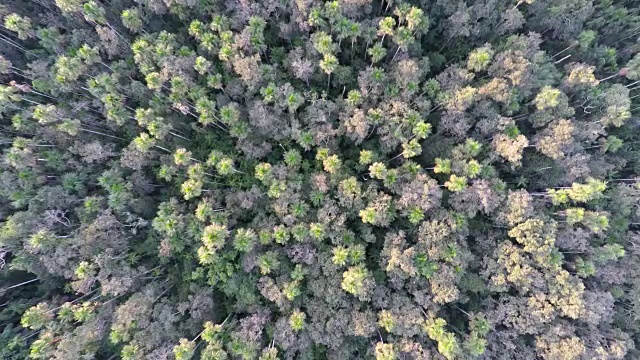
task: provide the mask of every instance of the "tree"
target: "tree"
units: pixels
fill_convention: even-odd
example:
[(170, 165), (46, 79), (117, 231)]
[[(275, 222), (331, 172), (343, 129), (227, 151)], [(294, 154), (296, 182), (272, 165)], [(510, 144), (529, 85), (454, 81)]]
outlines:
[(552, 127), (547, 129), (546, 136), (539, 139), (536, 146), (539, 151), (548, 156), (554, 159), (556, 159), (564, 157), (566, 153), (570, 152), (573, 144), (573, 137), (574, 127), (571, 121), (562, 119), (550, 125)]
[(131, 9), (126, 9), (122, 11), (121, 18), (123, 25), (132, 32), (136, 33), (142, 28), (143, 24), (141, 17), (137, 8), (129, 8)]
[(557, 107), (560, 103), (562, 97), (561, 96), (562, 92), (560, 90), (549, 87), (545, 87), (539, 92), (534, 101), (535, 105), (538, 110), (544, 110)]
[(306, 318), (306, 314), (297, 310), (296, 309), (291, 315), (289, 319), (289, 324), (292, 330), (296, 332), (297, 332), (301, 331), (304, 327), (304, 322)]
[(640, 335), (639, 210), (637, 99), (640, 59), (637, 54), (638, 16), (633, 2), (577, 0), (449, 1), (418, 2), (354, 0), (225, 2), (185, 0), (55, 1), (3, 1), (0, 67), (0, 273), (0, 359), (83, 359), (87, 358), (175, 359), (431, 359), (603, 359), (640, 358), (635, 341)]
[(448, 359), (452, 359), (459, 354), (460, 349), (459, 348), (458, 342), (454, 334), (445, 330), (446, 321), (441, 318), (428, 318), (425, 325), (425, 328), (427, 335), (438, 343), (438, 352), (446, 358)]
[(498, 134), (493, 140), (492, 144), (497, 154), (498, 154), (505, 159), (510, 162), (515, 166), (520, 165), (523, 154), (523, 150), (528, 146), (529, 142), (525, 136), (520, 134), (513, 138), (507, 135), (502, 134)]
[(375, 348), (375, 352), (376, 360), (391, 360), (396, 359), (396, 353), (395, 353), (393, 344), (386, 344), (381, 342), (377, 342)]
[(30, 18), (22, 17), (17, 14), (13, 13), (6, 16), (4, 20), (4, 26), (9, 30), (17, 33), (20, 40), (26, 40), (33, 36), (33, 32)]
[(463, 176), (461, 177), (458, 176), (454, 174), (452, 174), (449, 180), (445, 184), (445, 185), (450, 191), (454, 192), (458, 192), (463, 190), (467, 185), (467, 178)]
[(372, 64), (378, 63), (379, 62), (383, 59), (384, 59), (387, 53), (387, 49), (380, 43), (376, 43), (370, 48), (367, 51), (371, 58)]
[(338, 60), (334, 55), (330, 54), (324, 54), (324, 58), (320, 62), (320, 68), (328, 75), (330, 80), (330, 76), (337, 68), (338, 64)]
[(627, 64), (626, 69), (626, 77), (631, 80), (640, 80), (640, 54), (636, 54)]
[(371, 293), (375, 284), (368, 270), (363, 265), (351, 267), (343, 273), (342, 289), (351, 294), (357, 296), (360, 301), (369, 301)]
[(611, 125), (617, 127), (619, 127), (623, 125), (631, 115), (629, 110), (631, 103), (629, 97), (629, 90), (621, 85), (617, 84), (610, 87), (605, 94), (604, 103), (606, 107), (606, 111), (601, 120), (605, 126)]
[(221, 249), (224, 245), (226, 238), (229, 234), (229, 232), (225, 226), (217, 224), (211, 224), (205, 228), (203, 233), (202, 240), (203, 244), (210, 250), (217, 250)]
[[(540, 351), (543, 358), (548, 359), (558, 359), (562, 358), (571, 359), (578, 359), (585, 351), (585, 346), (581, 340), (575, 336), (567, 337), (561, 337), (556, 334), (545, 334), (536, 340), (536, 348)], [(559, 331), (556, 328), (553, 332)]]
[(386, 36), (392, 36), (394, 33), (394, 28), (396, 25), (396, 20), (392, 17), (386, 17), (382, 19), (381, 19), (378, 24), (378, 36), (382, 36), (381, 41), (381, 43), (383, 43)]
[(173, 348), (173, 352), (176, 359), (183, 360), (187, 360), (192, 358), (194, 354), (195, 350), (195, 345), (193, 342), (183, 338), (184, 339), (180, 339), (180, 343)]
[(490, 46), (480, 48), (476, 49), (470, 53), (467, 62), (467, 68), (475, 72), (479, 72), (485, 70), (489, 65), (493, 57), (494, 53)]
[(554, 204), (563, 204), (567, 203), (571, 200), (575, 202), (588, 202), (599, 199), (604, 195), (602, 194), (607, 188), (606, 182), (597, 180), (592, 178), (588, 178), (585, 184), (573, 183), (570, 188), (555, 190), (557, 189), (548, 189), (548, 193)]
[(594, 66), (589, 66), (585, 64), (577, 63), (572, 66), (569, 75), (567, 79), (567, 83), (571, 86), (584, 86), (593, 87), (597, 86), (600, 82), (596, 79), (594, 74), (595, 68)]

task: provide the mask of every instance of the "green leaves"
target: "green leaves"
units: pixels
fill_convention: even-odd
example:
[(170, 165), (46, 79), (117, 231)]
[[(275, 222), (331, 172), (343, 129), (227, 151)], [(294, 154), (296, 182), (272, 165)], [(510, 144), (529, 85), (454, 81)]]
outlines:
[(355, 106), (359, 105), (362, 101), (362, 95), (359, 91), (355, 90), (351, 90), (347, 93), (347, 97), (346, 101), (349, 105), (354, 106)]
[(212, 224), (204, 228), (203, 234), (201, 239), (204, 246), (211, 250), (219, 250), (224, 246), (226, 238), (229, 236), (229, 230), (227, 230), (226, 226), (219, 224)]
[(601, 247), (596, 249), (595, 259), (600, 263), (604, 263), (610, 261), (616, 261), (624, 256), (625, 256), (625, 251), (622, 245), (618, 244), (606, 244)]
[(342, 266), (346, 266), (349, 255), (349, 251), (347, 248), (343, 247), (334, 247), (332, 251), (333, 255), (332, 257), (332, 261), (335, 265)]
[(371, 58), (372, 63), (375, 64), (379, 62), (383, 59), (384, 59), (387, 53), (387, 49), (380, 43), (377, 43), (367, 50), (367, 52)]
[(393, 360), (397, 358), (396, 355), (393, 344), (385, 344), (381, 342), (377, 342), (375, 348), (375, 352), (376, 360)]
[(31, 21), (28, 17), (22, 17), (15, 13), (11, 13), (4, 18), (4, 27), (9, 30), (17, 33), (19, 39), (25, 40), (32, 36), (33, 32), (32, 28)]
[(420, 140), (426, 139), (431, 133), (432, 132), (432, 128), (431, 124), (421, 121), (414, 125), (412, 132), (415, 137)]
[(216, 169), (219, 174), (224, 176), (229, 175), (234, 171), (233, 165), (233, 161), (229, 158), (224, 157), (218, 161), (217, 160), (216, 166), (215, 164)]
[(611, 135), (606, 138), (604, 145), (603, 143), (603, 151), (605, 152), (609, 152), (614, 153), (621, 149), (624, 144), (623, 140), (620, 139), (615, 136)]
[(82, 280), (83, 279), (90, 278), (88, 277), (94, 276), (95, 270), (95, 266), (92, 265), (85, 261), (81, 261), (76, 268), (74, 273), (76, 277)]
[(197, 56), (195, 60), (194, 68), (199, 74), (203, 75), (207, 73), (211, 67), (212, 63), (204, 57), (200, 56)]
[(271, 173), (271, 164), (267, 163), (261, 163), (257, 165), (256, 164), (255, 173), (255, 177), (260, 181), (264, 183), (265, 183), (270, 179)]
[(129, 8), (131, 9), (126, 9), (122, 11), (121, 16), (121, 20), (124, 26), (132, 32), (139, 32), (143, 25), (143, 23), (137, 8)]
[(419, 253), (414, 259), (414, 264), (416, 267), (418, 273), (428, 279), (429, 279), (438, 271), (439, 267), (437, 263), (432, 261), (428, 260), (427, 255), (423, 253)]
[(104, 8), (98, 5), (98, 3), (93, 0), (83, 3), (83, 14), (86, 20), (90, 22), (101, 24), (106, 24), (106, 19), (105, 15), (106, 13)]
[(377, 179), (383, 179), (387, 171), (387, 169), (385, 165), (381, 163), (377, 162), (372, 164), (369, 167), (369, 171), (372, 177), (373, 177)]
[(385, 330), (385, 331), (390, 332), (392, 331), (395, 325), (395, 320), (392, 313), (387, 310), (383, 310), (378, 313), (378, 325)]
[(315, 49), (321, 54), (325, 56), (333, 54), (335, 50), (335, 46), (333, 43), (331, 36), (321, 31), (313, 34), (311, 40)]
[(276, 243), (284, 245), (288, 243), (290, 236), (290, 234), (287, 228), (283, 225), (279, 226), (274, 227), (273, 233), (273, 237)]
[(451, 191), (454, 192), (459, 192), (463, 190), (467, 187), (467, 178), (463, 176), (461, 177), (454, 174), (452, 174), (447, 182), (445, 182), (445, 187)]
[(302, 162), (302, 157), (299, 151), (293, 149), (286, 152), (285, 153), (283, 157), (284, 157), (285, 164), (290, 167), (295, 167), (293, 168), (300, 166)]
[(409, 211), (407, 216), (410, 223), (414, 224), (415, 225), (419, 223), (424, 219), (425, 215), (423, 210), (417, 207), (412, 207)]
[(429, 26), (429, 18), (425, 15), (423, 10), (417, 7), (412, 6), (405, 16), (405, 21), (406, 19), (408, 29), (412, 31), (418, 31), (425, 32)]
[(593, 262), (589, 260), (584, 260), (583, 258), (579, 257), (578, 259), (577, 257), (575, 264), (576, 272), (579, 276), (584, 278), (595, 275), (596, 270), (595, 266)]
[(458, 341), (454, 334), (445, 330), (446, 321), (441, 318), (428, 318), (425, 325), (425, 330), (430, 338), (437, 341), (438, 352), (443, 355), (447, 359), (454, 359), (460, 351), (460, 346)]
[(192, 358), (195, 352), (195, 343), (184, 338), (183, 338), (178, 342), (180, 343), (173, 348), (173, 353), (176, 359), (177, 360), (188, 360)]
[(478, 356), (482, 355), (485, 351), (488, 343), (487, 340), (479, 336), (476, 332), (472, 332), (470, 336), (467, 338), (463, 344), (464, 349), (472, 356)]
[(3, 13), (5, 56), (0, 58), (0, 115), (4, 165), (0, 173), (0, 269), (8, 287), (0, 315), (7, 327), (0, 337), (0, 358), (104, 358), (142, 359), (168, 355), (178, 359), (376, 358), (381, 360), (431, 356), (449, 359), (527, 356), (533, 358), (634, 357), (631, 339), (638, 338), (637, 241), (639, 190), (636, 179), (638, 133), (634, 119), (640, 59), (634, 52), (637, 28), (633, 8), (623, 2), (544, 1), (522, 9), (529, 1), (452, 3), (440, 0), (426, 7), (414, 2), (326, 1), (289, 6), (261, 1), (221, 9), (211, 1), (120, 1), (115, 7), (96, 0), (55, 0), (56, 9), (41, 1), (27, 5), (13, 1)]
[(409, 158), (417, 156), (421, 154), (422, 152), (422, 148), (420, 144), (416, 139), (412, 139), (407, 143), (402, 145), (403, 149), (402, 155), (406, 158)]
[(36, 340), (32, 343), (30, 349), (29, 353), (29, 357), (35, 359), (42, 359), (46, 358), (47, 354), (52, 350), (52, 346), (54, 342), (54, 337), (52, 332), (45, 332)]
[(362, 245), (351, 245), (347, 247), (341, 246), (334, 247), (332, 251), (333, 255), (331, 259), (334, 264), (341, 267), (348, 264), (357, 265), (362, 263), (365, 259), (366, 254), (365, 251), (365, 247)]
[(619, 127), (625, 124), (627, 120), (631, 117), (630, 106), (631, 108), (631, 101), (629, 95), (629, 90), (624, 86), (620, 84), (615, 84), (609, 88), (604, 95), (604, 104), (606, 110), (602, 117), (601, 121), (607, 126)]
[(334, 55), (330, 54), (324, 54), (323, 58), (320, 62), (320, 67), (326, 74), (330, 74), (334, 72), (337, 68), (338, 64), (339, 66), (338, 60)]
[(291, 328), (294, 332), (298, 332), (302, 330), (304, 328), (305, 324), (306, 314), (300, 311), (296, 310), (290, 315), (289, 320), (289, 324)]
[(295, 113), (296, 111), (305, 101), (304, 97), (298, 93), (294, 91), (293, 91), (285, 95), (286, 103), (286, 105), (290, 113)]
[(82, 10), (83, 6), (83, 0), (55, 0), (55, 4), (64, 12), (78, 12)]
[(545, 86), (547, 87), (542, 88), (536, 97), (534, 102), (538, 110), (546, 110), (558, 106), (560, 102), (559, 98), (562, 92), (549, 86)]
[(383, 36), (389, 35), (389, 36), (393, 35), (395, 26), (396, 26), (396, 20), (392, 17), (386, 17), (382, 19), (381, 19), (378, 24), (378, 35)]
[(323, 160), (323, 164), (324, 170), (331, 174), (334, 174), (339, 171), (340, 168), (342, 164), (342, 162), (337, 155), (330, 155), (332, 156), (328, 156)]
[(28, 309), (23, 315), (21, 319), (21, 326), (29, 328), (33, 330), (37, 330), (42, 328), (46, 326), (53, 318), (53, 317), (47, 304), (45, 303), (40, 303), (35, 306)]
[(48, 248), (55, 244), (55, 235), (48, 231), (44, 230), (40, 230), (29, 237), (27, 241), (30, 246), (36, 249)]
[(265, 253), (258, 258), (258, 265), (261, 275), (268, 275), (279, 267), (280, 263), (275, 252), (270, 251)]
[(444, 174), (450, 174), (451, 172), (451, 160), (449, 159), (445, 159), (437, 158), (436, 157), (435, 162), (434, 172), (437, 174), (441, 173)]
[(151, 137), (148, 133), (140, 133), (140, 135), (133, 140), (134, 144), (137, 149), (143, 152), (146, 152), (150, 150), (155, 144), (155, 139)]
[(148, 73), (145, 77), (145, 80), (147, 84), (147, 87), (152, 90), (157, 90), (161, 88), (162, 86), (163, 81), (159, 73), (155, 72), (150, 72), (152, 73)]
[(584, 203), (596, 200), (602, 198), (604, 192), (607, 188), (606, 182), (592, 178), (588, 178), (585, 184), (573, 183), (570, 189), (548, 189), (547, 191), (554, 205), (568, 204), (570, 200), (577, 203), (582, 202)]
[(474, 50), (469, 54), (467, 62), (467, 68), (475, 72), (480, 72), (485, 70), (489, 65), (494, 55), (494, 51), (492, 50), (490, 46), (485, 46)]
[[(59, 57), (56, 61), (55, 67), (56, 71), (56, 80), (61, 83), (68, 83), (76, 81), (82, 76), (87, 69), (86, 66), (81, 57), (72, 57), (64, 55)], [(161, 82), (158, 78), (157, 83)]]
[(250, 229), (238, 229), (235, 235), (233, 244), (235, 249), (241, 252), (249, 252), (254, 246), (257, 240), (257, 235), (254, 230)]
[(636, 54), (633, 58), (629, 60), (626, 66), (626, 77), (630, 80), (640, 80), (640, 54)]
[(343, 290), (358, 297), (362, 301), (367, 300), (372, 289), (373, 281), (369, 272), (364, 266), (360, 265), (361, 266), (353, 266), (343, 273), (343, 279), (341, 285)]

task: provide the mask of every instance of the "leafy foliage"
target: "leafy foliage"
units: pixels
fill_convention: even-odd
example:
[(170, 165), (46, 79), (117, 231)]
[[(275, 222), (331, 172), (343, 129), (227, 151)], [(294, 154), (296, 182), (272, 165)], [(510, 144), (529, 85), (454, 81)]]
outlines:
[(640, 359), (640, 219), (639, 44), (640, 12), (633, 2), (583, 0), (457, 1), (343, 1), (93, 0), (6, 1), (0, 7), (0, 153), (0, 359), (441, 359)]

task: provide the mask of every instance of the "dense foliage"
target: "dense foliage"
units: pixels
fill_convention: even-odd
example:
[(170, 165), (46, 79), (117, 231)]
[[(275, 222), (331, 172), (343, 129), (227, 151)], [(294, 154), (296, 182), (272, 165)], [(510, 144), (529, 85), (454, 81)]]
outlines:
[(0, 358), (5, 359), (439, 359), (640, 359), (640, 129), (640, 5), (639, 1), (582, 0), (4, 0), (0, 6), (0, 306)]

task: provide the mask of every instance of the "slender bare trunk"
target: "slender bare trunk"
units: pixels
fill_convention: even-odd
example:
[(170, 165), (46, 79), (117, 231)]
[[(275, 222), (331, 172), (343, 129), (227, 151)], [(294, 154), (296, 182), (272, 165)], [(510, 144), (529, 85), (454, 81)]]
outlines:
[(39, 280), (40, 279), (36, 278), (11, 286), (4, 289), (7, 290), (9, 290), (15, 288), (32, 283)]
[(568, 55), (561, 59), (553, 63), (556, 64), (560, 63), (572, 56), (571, 54), (569, 55)]
[(514, 6), (513, 10), (515, 10), (525, 1), (523, 0), (519, 0), (517, 4)]
[(615, 74), (610, 76), (603, 79), (598, 80), (601, 82), (602, 82), (613, 78), (619, 76), (619, 74), (617, 73)]
[(568, 50), (576, 46), (578, 44), (577, 42), (567, 47), (559, 52), (558, 52), (551, 57), (554, 58), (559, 55)]
[(400, 49), (400, 47), (399, 45), (391, 61), (392, 62), (393, 62), (397, 55)]

